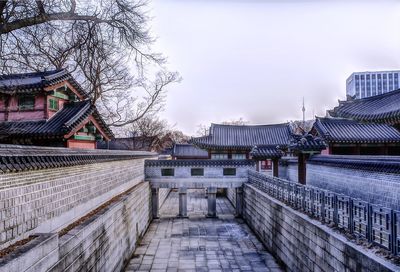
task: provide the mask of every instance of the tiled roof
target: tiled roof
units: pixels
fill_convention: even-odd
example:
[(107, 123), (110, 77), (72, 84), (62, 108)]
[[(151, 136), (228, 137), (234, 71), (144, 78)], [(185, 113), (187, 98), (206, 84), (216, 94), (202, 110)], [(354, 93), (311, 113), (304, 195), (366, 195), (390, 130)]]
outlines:
[(194, 158), (207, 159), (208, 157), (208, 151), (199, 148), (191, 144), (175, 144), (173, 148), (172, 155), (172, 156), (176, 157), (185, 158)]
[(154, 143), (158, 140), (158, 136), (148, 136), (150, 137), (142, 136), (134, 136), (136, 137), (120, 138), (116, 138), (110, 141), (97, 141), (96, 146), (99, 149), (120, 150), (124, 150), (151, 151)]
[(310, 158), (307, 163), (312, 164), (327, 165), (340, 168), (340, 169), (345, 168), (370, 171), (376, 172), (393, 173), (400, 174), (400, 156), (368, 156), (364, 155), (360, 156), (348, 155), (315, 155)]
[(209, 135), (204, 137), (192, 138), (190, 142), (204, 149), (237, 149), (250, 150), (255, 146), (275, 146), (279, 145), (283, 146), (287, 146), (290, 136), (290, 130), (288, 122), (283, 124), (269, 125), (256, 125), (252, 126), (244, 125), (228, 125), (212, 124), (211, 126)]
[(57, 112), (54, 116), (47, 120), (33, 121), (20, 121), (0, 122), (0, 138), (4, 139), (7, 138), (60, 138), (72, 131), (80, 125), (91, 115), (94, 117), (108, 137), (113, 138), (113, 134), (98, 113), (94, 105), (88, 100), (84, 101), (66, 103), (62, 109)]
[(145, 160), (145, 167), (224, 167), (222, 166), (231, 167), (238, 167), (255, 166), (255, 160), (202, 160), (185, 159), (181, 160)]
[(63, 81), (68, 81), (78, 92), (83, 98), (87, 98), (88, 95), (82, 88), (79, 84), (66, 69), (60, 69), (56, 70), (42, 72), (30, 73), (17, 74), (5, 75), (0, 75), (0, 93), (7, 94), (21, 93), (26, 94), (32, 94), (40, 92), (44, 90), (44, 88), (49, 86), (54, 85)]
[(253, 159), (258, 160), (262, 160), (275, 158), (279, 158), (283, 156), (283, 152), (280, 150), (279, 150), (277, 146), (254, 146), (250, 153)]
[(167, 147), (169, 148), (164, 148), (160, 153), (160, 155), (172, 155), (173, 149), (173, 147)]
[(330, 118), (317, 118), (314, 127), (320, 136), (327, 142), (348, 143), (395, 143), (400, 142), (400, 132), (390, 125), (384, 124), (362, 123), (353, 120)]
[(324, 149), (327, 147), (324, 141), (319, 137), (314, 137), (314, 136), (310, 134), (305, 134), (307, 135), (292, 135), (292, 139), (290, 144), (289, 147), (290, 150), (299, 151), (320, 151)]
[(138, 158), (149, 158), (157, 155), (154, 153), (139, 151), (120, 151), (98, 150), (90, 150), (46, 147), (11, 145), (0, 145), (0, 173), (10, 172), (51, 168), (72, 166), (95, 163), (118, 160), (124, 160)]
[(391, 123), (391, 124), (400, 122), (400, 89), (379, 95), (361, 99), (357, 99), (345, 101), (340, 101), (338, 106), (333, 109), (328, 113), (333, 117), (337, 117), (354, 119), (359, 121)]

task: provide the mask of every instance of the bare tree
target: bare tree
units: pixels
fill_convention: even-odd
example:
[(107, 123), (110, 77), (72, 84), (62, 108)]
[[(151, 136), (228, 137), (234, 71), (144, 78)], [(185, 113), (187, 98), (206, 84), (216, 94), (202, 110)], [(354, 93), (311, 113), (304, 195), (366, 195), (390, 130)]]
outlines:
[(182, 132), (171, 127), (166, 120), (160, 120), (157, 116), (153, 115), (149, 115), (142, 118), (136, 122), (127, 127), (128, 128), (127, 135), (132, 137), (147, 138), (154, 138), (151, 148), (154, 150), (160, 151), (168, 147), (172, 147), (174, 143), (186, 143), (190, 139)]
[(209, 135), (210, 127), (210, 126), (202, 124), (201, 124), (197, 126), (196, 136), (199, 137), (205, 136)]
[(249, 123), (250, 122), (243, 119), (244, 118), (240, 118), (236, 120), (233, 120), (235, 119), (228, 121), (223, 121), (222, 124), (227, 125), (248, 125)]
[(166, 120), (162, 120), (155, 116), (147, 116), (143, 118), (134, 123), (129, 129), (129, 134), (133, 136), (155, 137), (153, 136), (155, 136), (159, 138), (163, 137), (169, 130), (169, 125), (167, 121)]
[[(204, 136), (208, 136), (210, 131), (210, 126), (208, 125), (201, 124), (197, 126), (196, 136), (199, 137)], [(242, 118), (238, 118), (240, 119), (234, 120), (235, 119), (228, 121), (224, 121), (220, 124), (227, 125), (246, 125), (250, 123)]]
[(182, 131), (176, 130), (170, 130), (168, 133), (168, 135), (172, 141), (173, 142), (179, 144), (187, 144), (189, 142), (190, 138), (189, 136), (184, 134)]
[[(163, 65), (166, 61), (161, 55), (153, 52), (150, 47), (154, 40), (149, 33), (147, 23), (149, 19), (146, 12), (146, 1), (140, 0), (101, 0), (97, 1), (55, 0), (42, 1), (22, 0), (13, 0), (0, 1), (0, 68), (2, 73), (9, 73), (31, 71), (38, 71), (68, 67), (75, 77), (80, 81), (100, 110), (104, 117), (111, 126), (118, 127), (134, 123), (149, 114), (153, 114), (162, 108), (167, 85), (179, 80), (179, 74), (168, 72)], [(149, 79), (149, 70), (159, 70), (154, 80)]]

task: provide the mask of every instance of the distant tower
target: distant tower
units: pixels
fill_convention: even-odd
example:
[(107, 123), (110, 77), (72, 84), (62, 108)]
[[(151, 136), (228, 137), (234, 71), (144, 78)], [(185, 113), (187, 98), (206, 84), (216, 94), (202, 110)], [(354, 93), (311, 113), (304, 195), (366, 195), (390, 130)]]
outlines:
[(305, 125), (305, 109), (306, 111), (304, 101), (304, 96), (303, 98), (302, 110), (303, 116), (303, 129)]

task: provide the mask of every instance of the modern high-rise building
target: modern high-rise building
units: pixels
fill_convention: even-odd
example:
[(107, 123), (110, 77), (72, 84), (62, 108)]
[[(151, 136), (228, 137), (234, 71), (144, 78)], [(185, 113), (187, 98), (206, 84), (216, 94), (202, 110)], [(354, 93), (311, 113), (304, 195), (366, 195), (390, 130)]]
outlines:
[(357, 99), (374, 96), (396, 90), (400, 88), (400, 84), (399, 80), (400, 74), (400, 70), (395, 71), (389, 71), (367, 72), (355, 72), (347, 79), (346, 84), (346, 94), (353, 97)]

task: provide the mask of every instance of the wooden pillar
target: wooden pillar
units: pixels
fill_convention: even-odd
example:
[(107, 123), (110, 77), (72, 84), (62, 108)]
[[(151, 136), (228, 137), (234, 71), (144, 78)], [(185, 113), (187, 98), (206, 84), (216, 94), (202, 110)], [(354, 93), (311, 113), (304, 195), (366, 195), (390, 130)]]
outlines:
[(388, 151), (389, 149), (387, 144), (384, 144), (383, 149), (382, 147), (383, 151), (383, 155), (387, 155), (390, 153)]
[(298, 182), (305, 185), (306, 183), (306, 164), (307, 154), (299, 153), (298, 156)]
[(361, 148), (359, 144), (357, 144), (355, 148), (355, 154), (353, 155), (361, 155)]
[(4, 121), (8, 121), (9, 117), (10, 105), (11, 96), (7, 95), (6, 95), (4, 99), (4, 105), (5, 109), (4, 116)]
[(257, 160), (256, 163), (256, 171), (259, 172), (260, 172), (260, 161)]
[(278, 177), (279, 175), (279, 159), (277, 158), (275, 158), (271, 161), (273, 161), (273, 175), (274, 177)]

